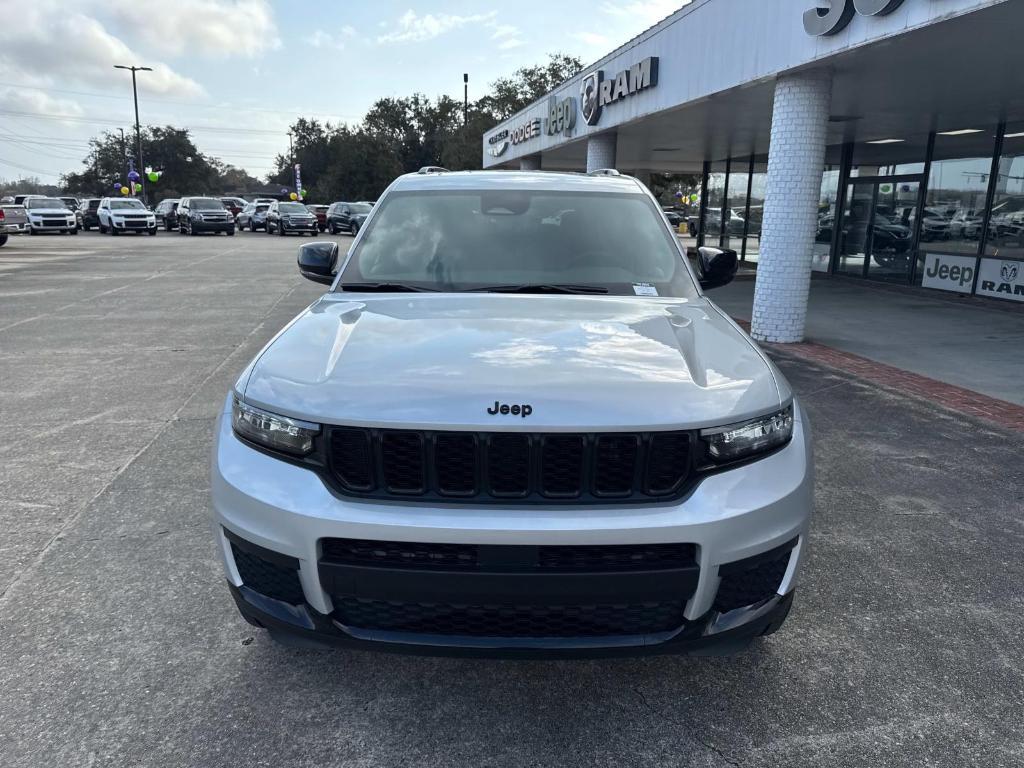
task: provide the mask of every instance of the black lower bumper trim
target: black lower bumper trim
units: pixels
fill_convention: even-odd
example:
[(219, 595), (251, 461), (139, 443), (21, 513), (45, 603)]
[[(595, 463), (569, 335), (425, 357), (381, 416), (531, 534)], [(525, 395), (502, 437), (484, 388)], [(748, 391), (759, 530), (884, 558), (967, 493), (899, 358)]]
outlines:
[(779, 598), (770, 610), (759, 612), (755, 620), (709, 636), (703, 634), (716, 615), (712, 612), (688, 624), (677, 632), (627, 637), (590, 638), (582, 641), (578, 638), (473, 638), (465, 643), (452, 636), (415, 635), (408, 633), (362, 633), (356, 636), (344, 630), (331, 617), (319, 613), (307, 606), (296, 606), (270, 599), (246, 589), (228, 584), (240, 613), (251, 623), (301, 642), (366, 650), (419, 655), (495, 658), (591, 658), (668, 654), (725, 655), (741, 651), (757, 637), (774, 632), (786, 618), (793, 598), (793, 592)]

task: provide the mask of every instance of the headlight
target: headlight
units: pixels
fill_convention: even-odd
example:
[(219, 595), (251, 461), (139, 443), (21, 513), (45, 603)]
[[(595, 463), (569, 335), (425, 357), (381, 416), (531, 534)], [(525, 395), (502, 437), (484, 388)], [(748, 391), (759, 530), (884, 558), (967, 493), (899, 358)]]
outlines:
[(300, 456), (308, 454), (313, 451), (313, 440), (320, 432), (320, 425), (273, 414), (240, 402), (236, 397), (232, 409), (232, 425), (235, 432), (243, 437), (273, 450), (277, 450)]
[(793, 420), (793, 408), (792, 404), (777, 412), (746, 421), (715, 428), (701, 430), (701, 437), (706, 444), (709, 458), (716, 463), (726, 463), (750, 457), (754, 455), (767, 452), (787, 443), (792, 438)]

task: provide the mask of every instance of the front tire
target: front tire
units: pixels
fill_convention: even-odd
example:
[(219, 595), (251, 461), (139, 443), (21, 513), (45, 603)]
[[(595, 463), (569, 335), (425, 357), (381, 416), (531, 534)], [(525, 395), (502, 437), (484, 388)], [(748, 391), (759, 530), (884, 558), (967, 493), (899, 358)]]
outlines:
[(73, 235), (77, 235), (78, 233), (78, 227), (68, 230), (68, 234)]
[(38, 233), (35, 228), (34, 228), (30, 226), (29, 230), (30, 236), (34, 236), (38, 235)]
[(151, 236), (156, 236), (157, 232), (157, 227), (154, 226), (153, 228), (148, 230), (148, 234)]
[(230, 237), (235, 235), (236, 230), (232, 228), (232, 229), (226, 231), (226, 235)]
[(279, 224), (277, 232), (279, 236), (283, 236), (282, 237), (286, 235), (286, 231), (284, 226), (280, 224)]
[(255, 224), (251, 219), (249, 223), (249, 228), (250, 232), (255, 233), (256, 231), (256, 226)]

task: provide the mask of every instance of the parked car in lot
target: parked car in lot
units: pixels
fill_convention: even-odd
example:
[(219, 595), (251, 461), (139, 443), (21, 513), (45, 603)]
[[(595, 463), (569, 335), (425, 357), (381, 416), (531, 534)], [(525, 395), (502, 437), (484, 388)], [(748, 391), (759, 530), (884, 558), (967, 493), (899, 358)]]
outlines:
[(15, 205), (13, 202), (0, 204), (0, 245), (4, 245), (7, 241), (10, 235), (24, 234), (28, 230), (28, 217), (23, 205)]
[(180, 199), (177, 210), (178, 229), (181, 234), (195, 235), (205, 232), (217, 233), (222, 232), (231, 237), (235, 234), (235, 221), (220, 199), (211, 197), (185, 197)]
[(349, 254), (332, 241), (308, 243), (298, 249), (298, 271), (329, 290), (281, 331), (244, 370), (225, 399), (215, 430), (211, 487), (216, 542), (235, 602), (245, 618), (283, 643), (324, 643), (427, 653), (578, 655), (733, 652), (780, 628), (788, 613), (807, 543), (814, 487), (810, 430), (805, 413), (782, 374), (748, 336), (704, 295), (736, 273), (736, 252), (701, 247), (695, 272), (648, 189), (631, 177), (500, 171), (467, 173), (427, 172), (399, 177), (388, 189)]
[(247, 201), (241, 198), (235, 197), (221, 197), (220, 200), (232, 216), (232, 218), (236, 217), (243, 209), (247, 203)]
[(154, 213), (148, 209), (140, 200), (133, 198), (117, 198), (103, 197), (100, 202), (97, 211), (99, 232), (104, 233), (109, 233), (116, 236), (126, 232), (145, 233), (155, 237), (157, 231), (157, 223)]
[(14, 196), (13, 201), (15, 205), (19, 205), (23, 206), (28, 199), (32, 198), (37, 197), (37, 198), (46, 197), (45, 195), (35, 194), (20, 194)]
[(307, 204), (306, 207), (316, 218), (319, 231), (322, 232), (326, 229), (326, 216), (329, 206), (316, 204)]
[(92, 198), (82, 200), (75, 211), (76, 222), (79, 229), (88, 231), (93, 227), (99, 227), (98, 209), (102, 198)]
[(265, 229), (268, 234), (277, 234), (283, 236), (289, 233), (310, 234), (316, 235), (318, 229), (315, 216), (307, 210), (303, 204), (296, 202), (275, 202), (269, 205), (266, 215)]
[(78, 230), (75, 215), (60, 198), (44, 197), (28, 197), (25, 201), (25, 209), (28, 216), (28, 227), (30, 235), (36, 235), (49, 232), (68, 234), (77, 234)]
[(78, 198), (71, 196), (63, 196), (56, 198), (63, 202), (72, 212), (76, 211), (78, 207), (80, 202)]
[(167, 232), (177, 228), (178, 224), (177, 217), (177, 210), (180, 199), (174, 198), (169, 198), (161, 201), (154, 210), (154, 213), (158, 226), (162, 226)]
[(266, 215), (271, 203), (257, 203), (248, 203), (236, 217), (236, 224), (239, 229), (248, 229), (252, 232), (262, 229), (266, 230)]
[(337, 234), (343, 231), (347, 231), (354, 235), (358, 233), (359, 229), (365, 221), (372, 208), (372, 204), (368, 202), (336, 202), (329, 207), (325, 217), (327, 228), (331, 234)]
[(661, 208), (666, 219), (673, 228), (677, 228), (684, 220), (684, 218), (680, 212), (671, 206), (664, 206)]

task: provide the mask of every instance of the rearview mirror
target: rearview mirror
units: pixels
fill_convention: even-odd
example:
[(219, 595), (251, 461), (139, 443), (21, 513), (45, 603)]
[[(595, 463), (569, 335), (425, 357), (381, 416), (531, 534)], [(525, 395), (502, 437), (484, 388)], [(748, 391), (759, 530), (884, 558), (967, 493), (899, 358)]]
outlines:
[(697, 261), (699, 276), (699, 281), (702, 289), (711, 289), (725, 285), (732, 281), (737, 271), (738, 265), (738, 258), (736, 252), (732, 250), (704, 246), (699, 248)]
[(300, 274), (304, 277), (312, 281), (329, 285), (334, 282), (334, 270), (337, 263), (338, 243), (329, 241), (319, 241), (305, 244), (299, 247), (297, 261)]

